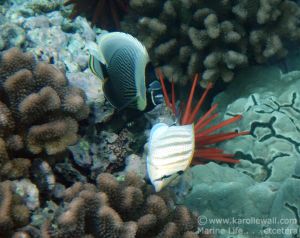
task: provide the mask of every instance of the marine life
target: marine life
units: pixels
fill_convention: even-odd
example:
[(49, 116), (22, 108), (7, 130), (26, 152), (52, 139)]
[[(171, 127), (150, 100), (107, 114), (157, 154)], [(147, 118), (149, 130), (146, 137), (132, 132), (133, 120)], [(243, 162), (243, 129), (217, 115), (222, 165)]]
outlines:
[[(274, 237), (300, 238), (300, 124), (300, 0), (202, 0), (42, 0), (0, 0), (0, 238), (145, 238), (193, 238)], [(125, 70), (114, 78), (110, 75), (112, 68), (116, 71), (126, 68), (134, 77), (128, 77)], [(116, 67), (103, 52), (111, 53), (123, 67)], [(92, 55), (90, 61), (95, 76), (88, 67), (89, 49)], [(147, 103), (145, 109), (136, 107), (140, 101)], [(76, 19), (70, 19), (73, 10), (78, 12)], [(197, 103), (204, 92), (202, 107)], [(192, 87), (196, 72), (198, 82)], [(133, 85), (134, 92), (128, 90), (127, 85)], [(105, 30), (121, 32), (103, 34)], [(144, 77), (137, 77), (139, 69)], [(119, 7), (119, 3), (125, 3), (125, 8)], [(156, 71), (153, 67), (159, 67), (162, 73)], [(119, 16), (121, 28), (117, 29)], [(124, 53), (124, 44), (129, 53)], [(114, 88), (118, 83), (120, 90)]]
[(163, 101), (163, 96), (160, 84), (156, 76), (154, 68), (151, 63), (146, 49), (137, 39), (130, 35), (125, 33), (120, 32), (106, 33), (108, 32), (102, 34), (99, 41), (99, 45), (91, 41), (89, 47), (90, 55), (89, 66), (92, 72), (103, 81), (103, 89), (105, 96), (112, 106), (120, 110), (127, 108), (136, 109), (142, 111)]
[[(216, 161), (228, 163), (238, 163), (239, 161), (233, 158), (234, 154), (225, 154), (223, 150), (209, 146), (226, 140), (232, 139), (238, 136), (250, 134), (248, 131), (238, 132), (232, 132), (213, 134), (212, 133), (224, 127), (241, 119), (241, 115), (237, 115), (231, 118), (212, 126), (208, 126), (218, 115), (217, 113), (213, 114), (217, 107), (217, 104), (213, 105), (200, 119), (195, 120), (198, 113), (209, 91), (212, 87), (212, 83), (209, 84), (194, 109), (192, 111), (192, 102), (196, 86), (199, 79), (199, 75), (195, 75), (193, 83), (185, 110), (182, 116), (177, 122), (172, 125), (168, 125), (164, 123), (157, 123), (151, 130), (149, 142), (149, 150), (147, 158), (147, 170), (149, 177), (157, 192), (173, 181), (176, 177), (184, 172), (190, 165), (201, 164), (210, 161)], [(174, 83), (172, 83), (172, 99), (170, 100), (167, 94), (162, 73), (158, 71), (166, 104), (173, 112), (176, 116), (175, 100)]]
[(114, 30), (120, 28), (120, 21), (125, 14), (128, 10), (128, 4), (129, 0), (66, 0), (65, 5), (75, 4), (74, 5), (70, 18), (74, 18), (79, 15), (85, 14), (88, 19), (91, 20), (93, 25), (96, 25), (104, 29)]

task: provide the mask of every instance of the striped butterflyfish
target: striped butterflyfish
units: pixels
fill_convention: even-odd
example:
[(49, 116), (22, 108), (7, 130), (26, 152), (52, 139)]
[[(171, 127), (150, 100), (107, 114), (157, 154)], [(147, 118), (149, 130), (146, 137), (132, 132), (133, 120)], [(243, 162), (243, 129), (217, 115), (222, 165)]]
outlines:
[(190, 165), (193, 157), (195, 144), (194, 128), (193, 124), (179, 126), (175, 125), (169, 126), (164, 123), (157, 123), (151, 130), (150, 134), (148, 151), (147, 160), (147, 172), (150, 180), (154, 187), (157, 192), (159, 191), (171, 182), (178, 176), (184, 172)]
[(91, 43), (88, 46), (90, 53), (89, 67), (94, 74), (103, 81), (102, 87), (105, 96), (112, 106), (120, 110), (127, 108), (137, 109), (143, 111), (150, 107), (150, 104), (154, 106), (164, 101), (160, 83), (156, 76), (154, 68), (151, 63), (146, 48), (135, 38), (128, 34), (120, 32), (114, 32), (110, 33), (106, 32), (101, 34), (97, 42), (99, 44)]

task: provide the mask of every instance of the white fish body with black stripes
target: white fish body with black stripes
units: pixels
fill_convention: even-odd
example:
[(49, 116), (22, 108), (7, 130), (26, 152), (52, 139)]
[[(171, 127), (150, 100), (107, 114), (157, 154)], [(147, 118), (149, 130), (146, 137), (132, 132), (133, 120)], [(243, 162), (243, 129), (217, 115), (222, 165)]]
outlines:
[(191, 162), (193, 157), (195, 144), (194, 131), (194, 124), (180, 126), (178, 125), (174, 125), (170, 126), (164, 123), (158, 123), (151, 129), (149, 143), (147, 161), (147, 172), (152, 184), (157, 192), (159, 191), (167, 185), (188, 168)]

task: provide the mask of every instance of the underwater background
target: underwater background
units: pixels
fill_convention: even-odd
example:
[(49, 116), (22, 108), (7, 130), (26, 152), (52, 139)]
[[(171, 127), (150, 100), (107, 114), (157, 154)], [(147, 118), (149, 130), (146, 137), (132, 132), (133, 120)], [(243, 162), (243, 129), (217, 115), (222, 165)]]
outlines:
[[(117, 238), (152, 237), (179, 238), (213, 237), (220, 238), (300, 238), (300, 2), (289, 0), (53, 0), (0, 0), (0, 234), (0, 238)], [(147, 51), (151, 62), (164, 78), (169, 99), (144, 111), (131, 108), (115, 109), (109, 99), (112, 95), (122, 101), (119, 94), (113, 94), (103, 86), (106, 82), (99, 79), (89, 67), (91, 44), (101, 45), (103, 35), (107, 31), (128, 33), (140, 41)], [(170, 179), (162, 166), (151, 172), (148, 161), (155, 163), (154, 152), (160, 145), (181, 150), (178, 154), (184, 154), (181, 140), (172, 142), (173, 137), (183, 138), (181, 134), (172, 134), (168, 140), (153, 136), (157, 124), (162, 123), (172, 128), (196, 124), (201, 117), (204, 130), (190, 132), (196, 139), (191, 144), (193, 153), (171, 181), (158, 191), (152, 176), (162, 173), (161, 182)], [(165, 157), (171, 164), (180, 167), (180, 161), (172, 158), (166, 152)], [(203, 94), (203, 105), (193, 113), (193, 109)], [(147, 75), (146, 68), (134, 68), (143, 76)], [(213, 109), (217, 114), (209, 115)], [(125, 42), (119, 41), (119, 48)]]

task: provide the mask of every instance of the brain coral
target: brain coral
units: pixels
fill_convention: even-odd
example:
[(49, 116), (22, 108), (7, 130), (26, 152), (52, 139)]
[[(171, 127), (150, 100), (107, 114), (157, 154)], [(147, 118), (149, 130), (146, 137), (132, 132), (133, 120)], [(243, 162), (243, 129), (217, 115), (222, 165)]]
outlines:
[(199, 237), (195, 232), (197, 229), (197, 219), (185, 206), (179, 206), (174, 209), (170, 207), (166, 199), (157, 194), (152, 194), (148, 187), (140, 178), (133, 174), (128, 174), (123, 182), (118, 182), (115, 177), (107, 173), (103, 173), (98, 176), (97, 181), (97, 187), (92, 184), (75, 183), (73, 186), (66, 190), (64, 198), (66, 210), (52, 222), (48, 222), (42, 230), (42, 237), (47, 238), (66, 238), (70, 237), (74, 238), (89, 237), (107, 237), (112, 238), (116, 237), (131, 238), (145, 237), (150, 238), (154, 237), (175, 238), (183, 237), (188, 238), (195, 238)]
[(130, 0), (131, 10), (122, 23), (122, 29), (138, 37), (145, 45), (149, 52), (152, 59), (156, 65), (161, 67), (165, 75), (169, 78), (173, 77), (175, 81), (184, 82), (200, 71), (203, 75), (202, 87), (206, 85), (208, 81), (214, 81), (221, 77), (224, 82), (231, 81), (236, 70), (249, 64), (263, 63), (272, 58), (281, 58), (287, 54), (286, 43), (298, 41), (300, 37), (299, 19), (300, 9), (296, 2), (288, 0), (243, 0), (239, 1), (221, 0), (188, 0), (175, 1), (171, 0)]
[[(1, 169), (14, 167), (9, 159), (19, 156), (30, 156), (43, 154), (52, 155), (64, 151), (68, 145), (74, 144), (77, 140), (78, 121), (87, 117), (89, 110), (85, 102), (85, 96), (83, 90), (69, 86), (64, 73), (47, 63), (37, 62), (32, 54), (22, 52), (16, 48), (2, 52), (0, 61), (0, 155)], [(30, 163), (26, 160), (22, 159), (24, 165), (28, 167)], [(10, 162), (10, 166), (6, 165)]]

